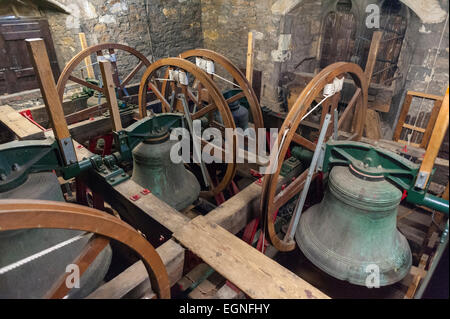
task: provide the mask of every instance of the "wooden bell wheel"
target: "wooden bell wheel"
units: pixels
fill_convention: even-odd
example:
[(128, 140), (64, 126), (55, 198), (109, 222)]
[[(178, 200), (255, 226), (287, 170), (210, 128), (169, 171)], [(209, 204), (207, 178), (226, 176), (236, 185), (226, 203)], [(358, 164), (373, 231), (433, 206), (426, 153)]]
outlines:
[[(80, 268), (80, 277), (93, 261), (101, 250), (109, 243), (110, 238), (118, 241), (130, 248), (140, 257), (146, 267), (150, 280), (152, 289), (159, 298), (170, 298), (170, 285), (167, 272), (161, 258), (151, 244), (129, 225), (115, 217), (104, 212), (88, 207), (69, 203), (38, 200), (6, 200), (0, 200), (0, 231), (40, 228), (61, 229), (79, 230), (94, 233), (94, 235), (83, 250), (81, 254), (75, 262)], [(46, 296), (52, 298), (61, 298), (65, 296), (69, 289), (65, 286), (65, 276), (57, 281)]]
[[(364, 125), (364, 120), (366, 115), (368, 87), (366, 78), (362, 69), (356, 64), (343, 62), (339, 62), (328, 66), (315, 76), (303, 90), (284, 120), (277, 138), (279, 142), (278, 149), (271, 149), (271, 166), (269, 170), (274, 174), (266, 174), (263, 179), (261, 202), (260, 201), (261, 216), (266, 235), (272, 245), (281, 251), (289, 251), (295, 249), (295, 240), (286, 241), (278, 236), (275, 230), (276, 215), (279, 209), (302, 190), (308, 174), (308, 169), (280, 191), (276, 190), (282, 164), (291, 142), (295, 143), (312, 151), (316, 149), (316, 143), (309, 140), (297, 133), (300, 124), (303, 117), (313, 107), (312, 103), (318, 98), (323, 99), (322, 93), (326, 85), (333, 82), (336, 77), (340, 79), (348, 73), (356, 86), (356, 90), (351, 100), (341, 114), (338, 123), (338, 128), (342, 128), (343, 124), (350, 115), (354, 115), (348, 140), (359, 140), (362, 136)], [(337, 108), (340, 97), (339, 91), (332, 96), (327, 98), (322, 105), (322, 111), (321, 124), (327, 112), (331, 111), (332, 121), (334, 121), (333, 110)], [(325, 141), (331, 136), (333, 124), (330, 124)], [(355, 112), (350, 112), (357, 106)]]
[[(99, 59), (106, 54), (115, 58), (110, 60), (113, 70), (113, 76), (114, 86), (119, 89), (119, 97), (123, 97), (123, 91), (133, 78), (138, 79), (137, 74), (141, 68), (150, 66), (150, 62), (145, 56), (133, 48), (122, 44), (114, 43), (104, 43), (89, 47), (81, 51), (72, 58), (66, 65), (57, 82), (57, 90), (59, 98), (62, 102), (66, 85), (70, 81), (74, 82), (98, 92), (102, 93), (105, 91), (100, 87), (87, 81), (83, 75), (83, 66), (80, 65), (85, 59), (95, 53), (98, 59)], [(134, 60), (137, 64), (127, 75), (119, 79), (118, 60), (123, 55), (128, 55), (122, 57), (129, 59)], [(106, 106), (101, 109), (106, 111)]]
[[(250, 107), (250, 111), (252, 115), (255, 132), (258, 134), (258, 128), (264, 128), (263, 118), (259, 102), (253, 89), (243, 73), (226, 57), (214, 51), (205, 49), (194, 49), (183, 52), (179, 56), (180, 58), (187, 59), (197, 57), (210, 60), (219, 65), (228, 72), (240, 88), (243, 91), (227, 99), (227, 103), (231, 103), (242, 98), (246, 98)], [(214, 80), (215, 80), (214, 74), (209, 76)]]
[[(147, 116), (146, 106), (148, 105), (147, 91), (149, 88), (156, 97), (156, 101), (161, 103), (162, 112), (178, 112), (185, 113), (184, 102), (188, 103), (189, 117), (192, 121), (194, 120), (207, 119), (207, 126), (219, 129), (223, 134), (225, 128), (236, 129), (231, 112), (224, 98), (210, 77), (202, 70), (194, 64), (186, 60), (179, 58), (165, 58), (152, 63), (147, 69), (142, 77), (139, 89), (139, 107), (140, 119)], [(233, 143), (233, 160), (225, 164), (226, 168), (222, 178), (216, 182), (208, 179), (208, 184), (205, 190), (201, 191), (201, 196), (210, 197), (217, 195), (227, 187), (234, 177), (236, 170), (236, 164), (234, 159), (235, 153), (235, 143)], [(199, 82), (208, 92), (208, 99), (202, 99), (200, 95), (196, 95), (188, 85), (193, 82)], [(170, 79), (163, 75), (168, 74), (169, 70), (185, 73), (189, 83)], [(167, 96), (162, 93), (162, 87), (165, 85), (170, 85), (174, 93), (171, 102), (168, 101)], [(202, 148), (209, 144), (213, 149), (218, 148), (202, 138)], [(222, 123), (218, 122), (215, 117), (216, 112), (221, 116)], [(223, 148), (219, 150), (222, 154), (222, 159), (225, 152)]]

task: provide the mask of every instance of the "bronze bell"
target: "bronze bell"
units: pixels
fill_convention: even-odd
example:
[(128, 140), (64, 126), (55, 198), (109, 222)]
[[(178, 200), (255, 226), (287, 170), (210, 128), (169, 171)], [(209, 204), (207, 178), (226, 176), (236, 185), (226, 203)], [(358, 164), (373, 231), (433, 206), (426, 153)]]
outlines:
[(379, 277), (379, 285), (384, 286), (392, 284), (400, 280), (408, 274), (412, 261), (410, 248), (406, 239), (398, 230), (396, 226), (396, 221), (398, 206), (401, 200), (402, 193), (382, 177), (370, 177), (360, 172), (352, 166), (336, 166), (330, 171), (327, 189), (322, 202), (311, 207), (302, 214), (299, 225), (296, 231), (296, 240), (301, 250), (308, 259), (319, 268), (334, 277), (358, 285), (366, 286), (368, 275), (376, 273)]
[(167, 129), (159, 129), (151, 132), (150, 137), (146, 139), (133, 149), (133, 167), (132, 180), (143, 187), (148, 189), (156, 196), (171, 206), (178, 210), (183, 210), (193, 203), (198, 198), (200, 191), (200, 186), (195, 176), (189, 171), (185, 167), (183, 163), (173, 163), (170, 157), (170, 150), (176, 141), (169, 140), (169, 133)]

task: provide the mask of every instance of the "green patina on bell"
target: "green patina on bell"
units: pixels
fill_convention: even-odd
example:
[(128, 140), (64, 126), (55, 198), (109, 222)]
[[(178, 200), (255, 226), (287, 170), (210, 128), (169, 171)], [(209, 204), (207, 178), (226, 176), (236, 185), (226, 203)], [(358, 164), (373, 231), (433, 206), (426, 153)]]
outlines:
[(370, 176), (353, 167), (336, 166), (330, 172), (327, 189), (324, 198), (321, 203), (310, 208), (303, 213), (296, 234), (296, 240), (300, 248), (307, 258), (319, 268), (334, 277), (358, 285), (367, 285), (366, 281), (371, 273), (379, 272), (379, 282), (380, 286), (390, 285), (402, 279), (409, 271), (412, 261), (411, 251), (406, 239), (397, 229), (396, 224), (397, 210), (403, 193), (381, 177)]
[(198, 198), (200, 191), (200, 186), (195, 176), (189, 171), (185, 167), (183, 163), (173, 163), (170, 157), (170, 151), (172, 147), (176, 142), (169, 140), (169, 133), (167, 129), (158, 129), (151, 132), (150, 137), (145, 140), (133, 149), (133, 167), (132, 180), (143, 187), (148, 189), (156, 196), (171, 206), (178, 210), (183, 210), (193, 203)]

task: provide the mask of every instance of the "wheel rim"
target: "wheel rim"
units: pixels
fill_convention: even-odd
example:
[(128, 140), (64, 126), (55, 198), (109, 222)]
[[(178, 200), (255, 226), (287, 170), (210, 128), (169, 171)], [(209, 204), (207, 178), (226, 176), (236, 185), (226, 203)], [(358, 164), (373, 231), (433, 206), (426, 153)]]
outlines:
[[(295, 249), (295, 241), (285, 242), (276, 234), (274, 217), (278, 209), (286, 203), (291, 198), (301, 191), (307, 176), (308, 170), (304, 172), (298, 177), (284, 190), (276, 195), (276, 190), (282, 164), (290, 144), (293, 141), (309, 149), (315, 150), (315, 142), (309, 142), (298, 134), (296, 131), (300, 124), (302, 118), (306, 113), (316, 96), (320, 94), (326, 84), (331, 83), (335, 77), (339, 77), (345, 74), (349, 74), (352, 78), (357, 88), (354, 98), (355, 100), (354, 104), (357, 109), (357, 120), (354, 128), (354, 133), (351, 137), (352, 140), (359, 140), (362, 136), (367, 107), (367, 96), (368, 92), (367, 81), (361, 68), (357, 64), (342, 62), (338, 62), (329, 66), (324, 69), (313, 78), (303, 90), (297, 99), (282, 125), (278, 137), (278, 141), (281, 141), (285, 131), (287, 131), (284, 142), (278, 154), (276, 163), (277, 167), (273, 174), (266, 174), (264, 177), (262, 193), (260, 205), (264, 229), (270, 243), (280, 251), (289, 251)], [(271, 151), (271, 165), (273, 165), (277, 150)], [(346, 116), (352, 113), (347, 112)], [(343, 123), (342, 118), (339, 124)]]

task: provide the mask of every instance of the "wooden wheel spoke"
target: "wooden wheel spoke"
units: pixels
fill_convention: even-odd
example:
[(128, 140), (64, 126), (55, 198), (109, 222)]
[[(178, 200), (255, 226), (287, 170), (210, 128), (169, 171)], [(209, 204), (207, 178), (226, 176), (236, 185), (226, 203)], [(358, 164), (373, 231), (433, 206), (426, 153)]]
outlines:
[(150, 81), (148, 81), (148, 85), (152, 91), (162, 103), (163, 108), (167, 110), (166, 112), (170, 110), (170, 103), (169, 103), (158, 89), (155, 84)]
[[(75, 77), (71, 78), (70, 78), (72, 73), (77, 67), (81, 63), (87, 58), (93, 54), (97, 54), (97, 61), (100, 59), (98, 58), (103, 56), (103, 50), (107, 50), (113, 53), (119, 50), (127, 52), (131, 55), (136, 57), (140, 62), (139, 64), (144, 64), (145, 66), (149, 66), (150, 62), (144, 55), (132, 48), (128, 46), (116, 43), (105, 43), (97, 45), (91, 46), (84, 49), (77, 54), (67, 63), (58, 80), (57, 87), (58, 95), (60, 100), (62, 101), (64, 93), (64, 90), (68, 80), (73, 80), (75, 78), (75, 82), (101, 92), (102, 91), (98, 89), (84, 83), (79, 83)], [(116, 87), (124, 88), (129, 81), (122, 85), (116, 83)], [(118, 74), (116, 67), (117, 63), (113, 62), (112, 63), (114, 67), (115, 74)], [(128, 76), (124, 79), (124, 83), (127, 80)], [(133, 77), (131, 75), (130, 79)]]
[(217, 109), (217, 105), (216, 107), (215, 103), (211, 103), (211, 104), (202, 108), (192, 115), (191, 117), (193, 120), (198, 119), (211, 112)]
[(74, 82), (92, 89), (103, 93), (104, 91), (104, 89), (99, 87), (98, 86), (81, 79), (70, 75), (68, 79)]
[(288, 202), (291, 198), (297, 194), (302, 190), (307, 177), (308, 171), (309, 170), (306, 170), (292, 182), (283, 190), (281, 191), (275, 196), (274, 201), (274, 211), (278, 210), (280, 208)]
[[(5, 199), (0, 201), (0, 223), (3, 231), (40, 228), (57, 229), (69, 229), (95, 233), (99, 235), (99, 239), (92, 240), (89, 245), (85, 248), (78, 259), (79, 266), (87, 268), (89, 261), (94, 259), (107, 243), (108, 239), (115, 239), (136, 252), (146, 267), (151, 283), (151, 287), (160, 298), (170, 298), (170, 284), (166, 269), (160, 257), (152, 245), (139, 233), (128, 224), (113, 216), (101, 211), (88, 207), (69, 203), (38, 200), (15, 200)], [(87, 262), (84, 266), (82, 261)]]
[[(192, 85), (182, 85), (171, 81), (170, 85), (176, 88), (177, 99), (174, 108), (180, 112), (184, 112), (184, 107), (181, 102), (183, 98), (187, 101), (193, 101), (196, 106), (195, 110), (189, 110), (191, 119), (195, 120), (207, 115), (209, 123), (214, 122), (214, 110), (219, 112), (225, 127), (235, 129), (235, 124), (230, 109), (216, 84), (211, 80), (210, 76), (194, 64), (186, 60), (179, 58), (165, 58), (152, 63), (146, 70), (142, 78), (139, 93), (139, 107), (141, 118), (146, 114), (145, 107), (145, 100), (143, 96), (145, 93), (145, 84), (149, 78), (155, 77), (160, 70), (166, 70), (164, 78), (168, 77), (167, 69), (171, 68), (185, 72), (193, 77), (196, 86), (198, 91), (198, 97), (190, 90)], [(209, 197), (217, 195), (227, 187), (234, 177), (236, 170), (236, 163), (233, 161), (225, 164), (226, 168), (224, 176), (206, 192), (201, 192), (200, 196), (205, 197)], [(169, 83), (160, 92), (154, 91), (155, 95), (161, 100), (169, 95)], [(163, 103), (163, 112), (172, 112), (167, 101)], [(223, 153), (220, 148), (216, 153)], [(233, 146), (233, 158), (234, 156), (234, 144)]]
[(241, 99), (242, 98), (246, 97), (245, 96), (244, 92), (241, 92), (227, 99), (226, 102), (229, 104)]
[(191, 89), (191, 88), (188, 87), (186, 90), (190, 100), (192, 100), (197, 106), (198, 108), (200, 105), (198, 99), (194, 94)]
[(125, 78), (120, 85), (120, 88), (123, 89), (129, 82), (140, 69), (145, 65), (143, 61), (140, 61), (140, 62)]
[[(80, 278), (83, 274), (94, 261), (97, 257), (110, 242), (107, 237), (101, 236), (93, 235), (90, 239), (77, 258), (71, 263), (79, 266), (79, 272)], [(66, 279), (69, 275), (69, 273), (64, 273), (60, 279), (56, 283), (49, 291), (47, 294), (47, 298), (56, 299), (60, 299), (66, 296), (70, 289), (66, 284)]]
[(314, 152), (315, 148), (316, 148), (316, 144), (303, 137), (297, 133), (294, 133), (292, 140), (294, 142), (303, 146), (309, 150), (313, 152)]
[(361, 88), (357, 88), (355, 92), (347, 106), (341, 116), (338, 121), (338, 127), (340, 127), (346, 118), (351, 112), (356, 104), (357, 101), (361, 93)]
[[(307, 85), (300, 94), (285, 119), (281, 127), (281, 132), (289, 131), (285, 142), (280, 150), (273, 150), (271, 155), (278, 156), (278, 165), (276, 171), (264, 176), (263, 188), (260, 202), (261, 218), (264, 222), (266, 233), (271, 244), (280, 251), (292, 251), (295, 247), (295, 241), (290, 240), (286, 241), (280, 237), (275, 228), (274, 216), (278, 210), (302, 190), (305, 186), (308, 170), (304, 172), (285, 188), (280, 193), (278, 190), (280, 178), (280, 171), (290, 143), (293, 142), (297, 143), (312, 151), (316, 151), (316, 144), (308, 140), (301, 136), (296, 132), (299, 126), (307, 121), (302, 121), (302, 116), (307, 113), (309, 108), (316, 98), (323, 90), (325, 86), (336, 77), (348, 74), (353, 78), (355, 84), (358, 89), (338, 123), (339, 126), (345, 118), (357, 104), (357, 122), (361, 121), (365, 116), (367, 106), (368, 86), (366, 77), (362, 69), (354, 63), (338, 62), (328, 66), (318, 73)], [(340, 93), (336, 94), (323, 104), (322, 115), (323, 119), (328, 112), (334, 115), (334, 112), (337, 108), (340, 97)], [(361, 137), (363, 126), (354, 124), (351, 138), (354, 139)], [(327, 130), (327, 137), (332, 130)], [(317, 129), (321, 129), (321, 125), (317, 125)], [(318, 176), (316, 173), (313, 178)]]

